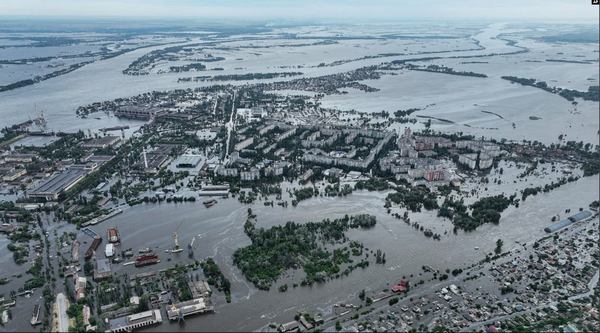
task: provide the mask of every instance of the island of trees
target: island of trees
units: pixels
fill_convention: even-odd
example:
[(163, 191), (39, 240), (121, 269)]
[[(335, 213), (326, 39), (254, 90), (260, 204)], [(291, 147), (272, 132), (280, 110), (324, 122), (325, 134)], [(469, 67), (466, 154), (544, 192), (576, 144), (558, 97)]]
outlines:
[[(302, 269), (306, 275), (300, 285), (309, 285), (315, 282), (324, 282), (329, 279), (347, 275), (353, 270), (359, 267), (363, 268), (369, 265), (368, 256), (361, 243), (349, 241), (345, 233), (350, 229), (369, 229), (376, 225), (376, 220), (374, 216), (365, 214), (345, 217), (333, 220), (327, 219), (320, 222), (310, 222), (301, 224), (292, 222), (266, 229), (255, 227), (256, 217), (249, 208), (248, 218), (244, 226), (246, 235), (251, 239), (252, 244), (236, 250), (233, 256), (233, 262), (243, 273), (248, 280), (255, 284), (259, 289), (268, 290), (287, 269)], [(385, 255), (378, 251), (376, 258), (378, 263), (385, 263)]]
[(468, 71), (457, 71), (452, 68), (441, 65), (428, 65), (427, 67), (423, 67), (416, 65), (411, 64), (407, 64), (404, 66), (408, 69), (412, 70), (439, 73), (454, 75), (465, 76), (485, 78), (488, 76), (484, 74)]
[(564, 98), (569, 101), (573, 102), (577, 98), (581, 98), (584, 100), (600, 102), (600, 86), (590, 86), (587, 92), (584, 92), (576, 90), (549, 86), (545, 81), (537, 81), (536, 79), (515, 77), (516, 76), (502, 76), (501, 78), (505, 80), (527, 86), (535, 87), (560, 96)]

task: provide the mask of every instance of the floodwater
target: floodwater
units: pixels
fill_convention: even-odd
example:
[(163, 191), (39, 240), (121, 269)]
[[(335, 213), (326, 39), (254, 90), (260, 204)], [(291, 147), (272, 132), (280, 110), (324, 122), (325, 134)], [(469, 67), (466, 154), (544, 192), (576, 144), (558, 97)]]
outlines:
[[(539, 139), (548, 142), (562, 133), (572, 133), (574, 139), (594, 142), (597, 138), (597, 103), (582, 102), (578, 110), (571, 110), (569, 103), (559, 97), (533, 88), (514, 85), (498, 78), (499, 74), (511, 76), (510, 67), (504, 59), (513, 59), (514, 55), (470, 59), (490, 62), (489, 66), (475, 69), (494, 76), (486, 79), (417, 72), (398, 75), (367, 83), (383, 90), (376, 93), (353, 92), (342, 96), (326, 96), (322, 105), (370, 112), (385, 109), (389, 111), (436, 104), (420, 114), (448, 119), (460, 125), (434, 124), (436, 128), (449, 131), (461, 131), (498, 138)], [(198, 75), (193, 73), (152, 74), (144, 76), (128, 76), (121, 73), (132, 61), (149, 52), (167, 46), (156, 46), (139, 49), (116, 57), (95, 62), (72, 72), (34, 85), (0, 93), (0, 127), (34, 118), (43, 109), (50, 130), (75, 131), (81, 129), (85, 131), (114, 126), (129, 125), (134, 131), (142, 122), (124, 120), (104, 114), (94, 114), (86, 119), (76, 118), (76, 107), (94, 102), (132, 96), (149, 91), (196, 87), (210, 85), (210, 82), (177, 83), (177, 78)], [(303, 76), (259, 81), (266, 82), (339, 73), (392, 60), (431, 56), (438, 57), (472, 56), (514, 52), (521, 50), (496, 37), (501, 34), (513, 31), (500, 24), (492, 24), (472, 36), (486, 49), (471, 50), (477, 46), (469, 39), (460, 39), (450, 46), (448, 41), (433, 40), (427, 43), (410, 41), (378, 44), (370, 41), (299, 47), (260, 48), (260, 52), (242, 49), (243, 57), (229, 51), (210, 50), (216, 56), (224, 56), (226, 60), (214, 64), (226, 68), (218, 74), (283, 71), (303, 71)], [(356, 60), (335, 66), (315, 67), (321, 62), (327, 63), (383, 53), (404, 52), (408, 47), (411, 55), (393, 56)], [(571, 85), (569, 80), (560, 80), (566, 84), (579, 88), (590, 75), (594, 78), (594, 71), (586, 76), (578, 76), (580, 80)], [(526, 70), (537, 64), (522, 65), (527, 59), (522, 55), (513, 62)], [(486, 110), (503, 115), (505, 120), (479, 111)], [(186, 44), (207, 42), (201, 38), (194, 38)], [(242, 84), (255, 81), (234, 81), (221, 83)], [(572, 68), (573, 64), (553, 64), (555, 68), (564, 65)], [(539, 116), (541, 120), (531, 121), (528, 116)], [(447, 53), (429, 53), (439, 49), (447, 50)], [(578, 53), (590, 53), (589, 49), (578, 49)], [(319, 54), (318, 59), (310, 58), (311, 54)], [(446, 59), (453, 63), (462, 59)], [(460, 65), (467, 68), (473, 65)], [(235, 42), (226, 45), (235, 46)], [(499, 72), (498, 68), (507, 69)]]
[[(504, 212), (499, 225), (483, 225), (474, 232), (453, 234), (450, 221), (437, 218), (433, 212), (413, 213), (410, 219), (438, 232), (449, 231), (439, 242), (426, 238), (421, 232), (386, 214), (383, 208), (385, 193), (360, 191), (344, 198), (315, 198), (302, 202), (296, 207), (266, 207), (260, 202), (253, 205), (242, 205), (235, 199), (221, 199), (218, 204), (207, 210), (200, 202), (180, 204), (152, 204), (136, 206), (94, 228), (101, 233), (110, 226), (118, 226), (122, 239), (122, 248), (153, 247), (162, 259), (158, 265), (137, 269), (131, 266), (113, 265), (114, 272), (149, 271), (172, 266), (176, 262), (190, 262), (185, 251), (171, 261), (166, 260), (172, 255), (163, 252), (173, 244), (171, 234), (177, 231), (181, 245), (187, 244), (195, 235), (195, 258), (200, 260), (212, 256), (232, 283), (233, 304), (225, 304), (220, 292), (212, 297), (216, 302), (216, 314), (189, 319), (183, 329), (176, 325), (169, 326), (168, 330), (254, 330), (274, 321), (281, 323), (290, 320), (300, 310), (330, 312), (334, 303), (352, 300), (360, 289), (378, 290), (406, 275), (419, 273), (423, 265), (429, 265), (436, 269), (465, 267), (483, 258), (494, 249), (496, 239), (503, 238), (506, 250), (544, 236), (543, 228), (549, 224), (557, 209), (563, 210), (569, 208), (574, 211), (598, 198), (598, 175), (565, 185), (554, 191), (528, 198), (519, 208), (511, 207)], [(357, 269), (347, 277), (310, 287), (289, 288), (285, 293), (277, 292), (277, 286), (284, 283), (300, 282), (301, 278), (284, 278), (268, 292), (257, 290), (244, 279), (240, 271), (233, 266), (231, 257), (235, 249), (251, 244), (243, 231), (248, 207), (258, 216), (257, 223), (259, 227), (269, 227), (291, 221), (303, 222), (363, 213), (374, 214), (378, 220), (376, 227), (370, 230), (353, 230), (348, 233), (350, 239), (363, 242), (368, 249), (381, 249), (386, 253), (387, 263), (383, 265), (372, 264), (365, 270)], [(164, 331), (166, 326), (158, 326), (156, 330)]]

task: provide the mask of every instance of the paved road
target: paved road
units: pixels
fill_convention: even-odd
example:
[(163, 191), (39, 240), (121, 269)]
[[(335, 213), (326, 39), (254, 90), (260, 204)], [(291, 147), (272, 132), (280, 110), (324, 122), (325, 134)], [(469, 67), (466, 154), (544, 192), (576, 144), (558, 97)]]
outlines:
[(226, 153), (224, 159), (225, 157), (226, 160), (229, 155), (229, 150), (232, 131), (235, 130), (235, 122), (236, 112), (235, 105), (236, 91), (234, 91), (233, 96), (232, 104), (232, 108), (229, 121), (226, 125), (227, 131), (227, 140)]
[(57, 314), (58, 328), (58, 332), (68, 332), (69, 324), (69, 319), (67, 313), (68, 303), (66, 298), (63, 293), (59, 293), (56, 298), (57, 308), (58, 316)]

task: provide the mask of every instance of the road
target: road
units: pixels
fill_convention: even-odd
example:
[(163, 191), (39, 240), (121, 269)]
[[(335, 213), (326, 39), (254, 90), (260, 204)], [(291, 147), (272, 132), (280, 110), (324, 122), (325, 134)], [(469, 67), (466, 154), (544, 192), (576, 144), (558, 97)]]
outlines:
[(228, 132), (227, 136), (226, 153), (224, 157), (226, 160), (229, 154), (231, 136), (232, 132), (235, 128), (235, 113), (236, 115), (235, 105), (236, 91), (234, 91), (232, 103), (232, 108), (229, 121), (226, 125), (226, 127)]
[(63, 293), (59, 293), (56, 297), (56, 308), (57, 314), (56, 318), (57, 322), (57, 328), (58, 332), (68, 332), (69, 326), (69, 319), (67, 313), (68, 305), (68, 301)]

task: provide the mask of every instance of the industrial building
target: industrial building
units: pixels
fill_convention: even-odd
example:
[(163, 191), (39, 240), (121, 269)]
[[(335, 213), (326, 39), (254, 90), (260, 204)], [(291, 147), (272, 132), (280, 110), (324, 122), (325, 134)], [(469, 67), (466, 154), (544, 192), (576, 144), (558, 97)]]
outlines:
[(186, 154), (181, 156), (176, 160), (175, 164), (177, 168), (196, 168), (202, 161), (203, 160), (202, 155), (198, 155)]
[(27, 192), (27, 197), (32, 198), (41, 198), (47, 200), (57, 200), (60, 193), (64, 191), (68, 191), (70, 189), (87, 175), (88, 171), (83, 168), (78, 168), (72, 167), (62, 172), (54, 175), (44, 181), (32, 190)]
[(109, 321), (109, 332), (130, 332), (134, 330), (153, 325), (162, 323), (162, 318), (160, 310), (151, 310), (147, 311), (125, 316), (116, 318)]
[(12, 153), (4, 156), (4, 161), (8, 163), (8, 162), (17, 163), (30, 163), (39, 156), (35, 154), (21, 153)]
[(214, 307), (210, 305), (208, 300), (204, 298), (198, 298), (178, 303), (166, 306), (166, 310), (169, 320), (177, 320), (181, 318), (192, 315), (205, 313), (214, 311)]
[(586, 220), (592, 217), (592, 213), (590, 211), (584, 210), (567, 218), (560, 221), (549, 226), (544, 229), (545, 232), (550, 233), (557, 231), (574, 223), (581, 221)]
[(102, 137), (96, 138), (91, 139), (88, 141), (81, 144), (82, 149), (83, 148), (92, 149), (104, 149), (112, 146), (117, 144), (120, 140), (121, 139), (117, 136), (106, 136)]
[(145, 173), (156, 173), (166, 165), (169, 160), (169, 156), (178, 145), (164, 144), (158, 144), (152, 151), (148, 151), (144, 150), (141, 156), (141, 161), (137, 168), (143, 169)]
[(206, 191), (229, 191), (230, 187), (229, 184), (208, 184), (203, 186), (202, 185), (202, 189)]
[(7, 182), (12, 182), (27, 174), (27, 170), (23, 168), (21, 169), (11, 168), (6, 169), (8, 170), (0, 170), (0, 174), (2, 177), (2, 181)]
[(111, 271), (111, 267), (109, 259), (97, 259), (95, 263), (94, 276), (94, 281), (97, 281), (110, 277), (112, 273)]
[(141, 106), (128, 106), (115, 111), (114, 114), (117, 117), (130, 119), (147, 120), (151, 119), (156, 114), (157, 110), (156, 108)]
[(238, 108), (236, 111), (237, 115), (244, 119), (245, 121), (249, 123), (258, 121), (267, 116), (267, 113), (265, 109), (261, 107), (254, 107), (250, 108)]

